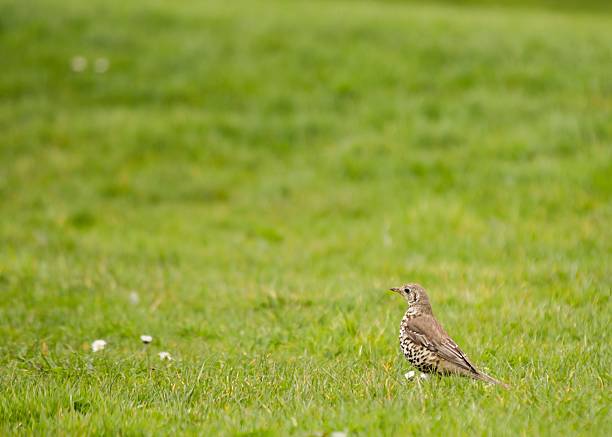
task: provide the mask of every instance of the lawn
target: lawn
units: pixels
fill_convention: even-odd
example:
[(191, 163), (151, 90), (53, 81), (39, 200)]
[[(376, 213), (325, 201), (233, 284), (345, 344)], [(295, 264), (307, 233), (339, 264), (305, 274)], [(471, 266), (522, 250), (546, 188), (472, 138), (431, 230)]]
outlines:
[[(366, 435), (611, 435), (612, 141), (612, 11), (595, 3), (556, 10), (520, 2), (517, 8), (476, 4), (345, 1), (236, 1), (0, 0), (0, 434), (52, 435), (213, 435), (325, 435), (335, 431)], [(403, 375), (411, 368), (399, 352), (397, 332), (406, 304), (386, 289), (408, 281), (427, 287), (437, 318), (476, 364), (513, 387), (509, 391), (460, 378), (407, 381)], [(91, 342), (106, 339), (106, 349), (93, 353)], [(154, 337), (147, 347), (139, 341), (143, 333)], [(160, 351), (170, 352), (174, 361), (160, 361)]]

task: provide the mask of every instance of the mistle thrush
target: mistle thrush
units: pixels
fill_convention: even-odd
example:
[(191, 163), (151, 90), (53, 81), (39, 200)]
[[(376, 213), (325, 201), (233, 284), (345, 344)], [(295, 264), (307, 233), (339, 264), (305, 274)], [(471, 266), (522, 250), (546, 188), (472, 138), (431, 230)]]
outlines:
[(478, 370), (453, 340), (449, 336), (433, 315), (429, 299), (423, 287), (417, 284), (407, 284), (400, 287), (391, 288), (390, 290), (398, 293), (404, 297), (409, 306), (401, 322), (399, 339), (402, 352), (410, 363), (420, 371), (426, 373), (434, 373), (444, 375), (461, 375), (494, 384), (498, 384), (508, 388), (505, 384)]

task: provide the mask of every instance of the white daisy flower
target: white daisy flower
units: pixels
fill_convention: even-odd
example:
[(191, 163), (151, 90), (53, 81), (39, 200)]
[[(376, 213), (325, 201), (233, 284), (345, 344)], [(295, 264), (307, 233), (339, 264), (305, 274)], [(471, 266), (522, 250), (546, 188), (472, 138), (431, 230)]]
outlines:
[(425, 373), (420, 373), (420, 378), (423, 379), (428, 379), (429, 377), (429, 375)]
[(95, 60), (94, 65), (94, 71), (101, 74), (106, 72), (108, 69), (110, 64), (108, 59), (104, 57), (100, 57)]
[(98, 339), (98, 340), (93, 341), (91, 345), (91, 348), (93, 352), (97, 352), (104, 349), (106, 347), (107, 343), (106, 341), (102, 339)]
[(129, 298), (130, 302), (134, 305), (136, 305), (139, 303), (140, 299), (138, 294), (136, 291), (132, 291), (131, 293), (130, 291)]
[(148, 335), (141, 335), (140, 337), (141, 341), (145, 344), (148, 344), (152, 342), (153, 338), (152, 336)]
[(169, 352), (161, 351), (163, 352), (159, 352), (158, 355), (161, 361), (166, 361), (164, 360), (171, 361), (174, 360)]
[(83, 72), (87, 67), (87, 60), (85, 57), (81, 56), (76, 56), (72, 58), (71, 63), (71, 67), (74, 72)]
[(413, 379), (415, 376), (416, 372), (413, 370), (411, 370), (404, 375), (407, 380)]

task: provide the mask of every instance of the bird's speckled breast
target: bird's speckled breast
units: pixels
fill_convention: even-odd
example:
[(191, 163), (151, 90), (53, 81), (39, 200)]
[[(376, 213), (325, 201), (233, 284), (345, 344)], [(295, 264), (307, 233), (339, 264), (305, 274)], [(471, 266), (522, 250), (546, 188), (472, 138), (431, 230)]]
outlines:
[(408, 361), (421, 372), (430, 373), (437, 371), (439, 360), (430, 350), (412, 341), (407, 334), (408, 329), (407, 326), (409, 320), (419, 316), (410, 308), (405, 314), (401, 321), (399, 337), (401, 350)]

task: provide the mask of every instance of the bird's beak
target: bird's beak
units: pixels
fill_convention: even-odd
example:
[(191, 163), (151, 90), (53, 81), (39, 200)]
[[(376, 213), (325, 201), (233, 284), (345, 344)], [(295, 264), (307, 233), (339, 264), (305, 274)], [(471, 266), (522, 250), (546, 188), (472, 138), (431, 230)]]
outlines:
[(395, 287), (391, 288), (388, 290), (395, 292), (399, 292), (400, 290), (399, 288)]

